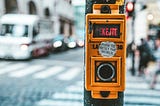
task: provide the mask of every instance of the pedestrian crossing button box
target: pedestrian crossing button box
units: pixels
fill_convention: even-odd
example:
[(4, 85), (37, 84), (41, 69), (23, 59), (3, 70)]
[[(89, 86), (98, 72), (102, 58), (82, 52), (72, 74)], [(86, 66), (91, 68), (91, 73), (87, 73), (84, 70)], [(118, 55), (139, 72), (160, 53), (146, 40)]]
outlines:
[(117, 96), (117, 92), (122, 91), (124, 91), (125, 87), (125, 66), (126, 60), (125, 62), (126, 52), (126, 29), (125, 22), (126, 22), (124, 14), (95, 14), (87, 14), (86, 19), (86, 46), (85, 50), (86, 52), (85, 61), (86, 65), (85, 82), (86, 80), (85, 86), (86, 90), (91, 91), (92, 93), (93, 98), (100, 98), (106, 94), (108, 94), (105, 92), (110, 92), (107, 98), (116, 98)]

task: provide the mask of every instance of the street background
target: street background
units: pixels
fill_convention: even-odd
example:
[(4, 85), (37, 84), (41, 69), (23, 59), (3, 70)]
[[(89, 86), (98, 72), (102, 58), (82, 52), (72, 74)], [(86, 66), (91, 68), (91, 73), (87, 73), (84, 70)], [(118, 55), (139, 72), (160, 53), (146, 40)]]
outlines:
[[(68, 46), (59, 50), (52, 47), (53, 50), (46, 56), (40, 56), (25, 60), (7, 59), (10, 57), (0, 59), (0, 106), (73, 106), (83, 106), (84, 73), (84, 66), (85, 68), (84, 59), (85, 55), (84, 46), (84, 38), (85, 30), (84, 32), (85, 23), (84, 18), (85, 20), (85, 1), (77, 2), (80, 0), (45, 0), (40, 2), (37, 0), (0, 0), (0, 17), (7, 13), (22, 14), (35, 14), (48, 21), (52, 23), (51, 25), (52, 31), (53, 39), (55, 39), (55, 36), (63, 35), (64, 39), (72, 37), (75, 38), (76, 46)], [(147, 67), (148, 72), (141, 76), (138, 76), (139, 54), (136, 50), (134, 59), (130, 54), (127, 58), (126, 70), (126, 89), (124, 92), (124, 106), (160, 106), (160, 77), (158, 80), (155, 89), (150, 89), (150, 85), (154, 72), (155, 72), (153, 63)], [(140, 46), (140, 39), (143, 38), (148, 39), (146, 38), (150, 37), (154, 43), (156, 33), (159, 27), (160, 18), (160, 5), (158, 0), (137, 0), (135, 10), (135, 15), (134, 26), (132, 25), (133, 17), (129, 17), (127, 20), (127, 45), (134, 41), (136, 46)], [(131, 71), (133, 58), (135, 62), (134, 67), (135, 74), (133, 76)], [(147, 5), (147, 8), (143, 10), (140, 8), (144, 5)], [(0, 52), (2, 52), (3, 45), (0, 42)], [(80, 46), (78, 41), (82, 41)], [(128, 2), (129, 0), (125, 1)]]

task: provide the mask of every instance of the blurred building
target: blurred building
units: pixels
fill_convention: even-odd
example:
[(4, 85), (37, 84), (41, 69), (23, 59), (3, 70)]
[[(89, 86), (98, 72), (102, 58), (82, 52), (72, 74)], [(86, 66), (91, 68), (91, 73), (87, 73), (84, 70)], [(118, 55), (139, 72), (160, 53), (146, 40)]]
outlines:
[(75, 31), (76, 35), (80, 38), (84, 38), (85, 31), (84, 33), (85, 27), (85, 5), (75, 5), (74, 8), (75, 20), (76, 18), (75, 23)]
[(54, 35), (55, 34), (64, 34), (65, 36), (69, 36), (74, 35), (74, 14), (73, 7), (71, 1), (72, 0), (0, 0), (0, 16), (3, 16), (1, 15), (9, 13), (20, 14), (35, 14), (39, 16), (43, 19), (50, 20), (53, 24)]
[(147, 37), (151, 39), (155, 39), (158, 31), (160, 30), (160, 17), (159, 19), (160, 15), (160, 1), (158, 0), (155, 2), (153, 2), (147, 3), (147, 8), (148, 6), (147, 11), (147, 25), (148, 23), (147, 27), (148, 25), (147, 34), (148, 36)]
[[(160, 26), (156, 26), (160, 24), (160, 1), (158, 0), (134, 0), (136, 1), (135, 10), (135, 15), (134, 32), (135, 32), (133, 36), (132, 27), (133, 27), (132, 24), (132, 18), (128, 19), (127, 22), (127, 39), (128, 43), (132, 42), (133, 38), (134, 39), (136, 44), (140, 44), (140, 39), (143, 38), (148, 38), (149, 35), (154, 35), (152, 36), (153, 38), (156, 33), (156, 29), (157, 30), (155, 26), (159, 27)], [(143, 7), (145, 4), (147, 8), (143, 9)], [(152, 25), (153, 26), (155, 27), (151, 29), (150, 29)], [(134, 1), (132, 0), (125, 0), (128, 1)]]

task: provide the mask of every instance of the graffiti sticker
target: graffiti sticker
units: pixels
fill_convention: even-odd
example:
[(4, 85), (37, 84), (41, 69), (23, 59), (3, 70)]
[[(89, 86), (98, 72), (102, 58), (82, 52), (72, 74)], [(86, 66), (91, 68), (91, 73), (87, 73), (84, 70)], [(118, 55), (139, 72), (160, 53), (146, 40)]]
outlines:
[(106, 57), (113, 57), (115, 54), (117, 49), (116, 48), (116, 44), (114, 42), (110, 42), (106, 41), (108, 42), (101, 42), (100, 46), (99, 47), (99, 54), (100, 52), (101, 56)]

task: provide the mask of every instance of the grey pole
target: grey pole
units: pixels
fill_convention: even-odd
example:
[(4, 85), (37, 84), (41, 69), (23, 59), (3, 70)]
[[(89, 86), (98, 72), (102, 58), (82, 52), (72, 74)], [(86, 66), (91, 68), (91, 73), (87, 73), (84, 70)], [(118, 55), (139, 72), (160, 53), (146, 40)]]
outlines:
[[(87, 91), (84, 86), (84, 106), (123, 106), (124, 102), (123, 104), (124, 100), (123, 101), (124, 97), (124, 92), (118, 92), (118, 98), (116, 99), (95, 99), (91, 97), (91, 91)], [(104, 4), (104, 2), (102, 2), (106, 0), (87, 0), (86, 0), (86, 4), (85, 8), (86, 6), (85, 14), (90, 13), (92, 13), (92, 8), (93, 4)], [(124, 13), (124, 7), (125, 6), (121, 7), (120, 13)]]

